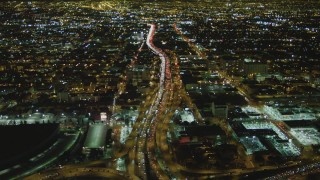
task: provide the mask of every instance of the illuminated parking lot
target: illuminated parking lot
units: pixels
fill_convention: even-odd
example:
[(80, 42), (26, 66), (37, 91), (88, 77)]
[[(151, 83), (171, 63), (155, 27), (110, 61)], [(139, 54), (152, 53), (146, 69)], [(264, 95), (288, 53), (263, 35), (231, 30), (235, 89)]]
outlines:
[(320, 144), (320, 133), (314, 128), (292, 128), (290, 131), (290, 132), (302, 145), (306, 146), (311, 145), (315, 145)]
[(290, 140), (281, 140), (277, 138), (270, 136), (268, 136), (267, 139), (274, 147), (282, 156), (287, 157), (299, 156), (301, 153), (300, 149)]
[(259, 138), (258, 138), (255, 136), (250, 137), (246, 136), (247, 137), (242, 137), (241, 136), (240, 141), (244, 146), (246, 150), (246, 153), (249, 155), (253, 154), (255, 152), (264, 151), (268, 149), (260, 142)]
[(249, 122), (242, 122), (243, 126), (247, 129), (270, 129), (274, 131), (281, 139), (286, 140), (288, 139), (286, 135), (276, 126), (272, 123), (267, 121), (251, 121)]

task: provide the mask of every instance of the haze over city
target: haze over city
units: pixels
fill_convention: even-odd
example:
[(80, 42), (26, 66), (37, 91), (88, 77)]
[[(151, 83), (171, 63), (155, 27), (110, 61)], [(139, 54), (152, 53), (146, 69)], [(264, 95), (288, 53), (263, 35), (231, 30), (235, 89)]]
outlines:
[(0, 179), (196, 179), (317, 179), (320, 169), (320, 62), (320, 1), (280, 0), (261, 1), (255, 0), (233, 1), (229, 0), (181, 1), (108, 1), (8, 1), (2, 0), (0, 7)]

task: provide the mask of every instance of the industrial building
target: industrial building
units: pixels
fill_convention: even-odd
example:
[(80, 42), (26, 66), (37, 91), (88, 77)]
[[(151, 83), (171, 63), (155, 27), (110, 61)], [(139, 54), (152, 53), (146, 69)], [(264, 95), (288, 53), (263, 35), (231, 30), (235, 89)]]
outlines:
[(83, 153), (88, 154), (90, 154), (93, 150), (95, 151), (104, 152), (105, 148), (107, 131), (107, 125), (103, 123), (95, 123), (89, 125), (89, 129), (84, 143), (83, 149)]
[(248, 59), (244, 59), (243, 67), (244, 73), (244, 75), (262, 74), (267, 74), (268, 72), (268, 66), (267, 64), (256, 60)]

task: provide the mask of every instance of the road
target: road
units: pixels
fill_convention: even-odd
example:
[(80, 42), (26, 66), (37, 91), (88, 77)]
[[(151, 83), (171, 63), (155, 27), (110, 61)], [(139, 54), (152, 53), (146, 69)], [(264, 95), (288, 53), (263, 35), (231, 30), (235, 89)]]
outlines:
[(26, 178), (24, 179), (28, 180), (41, 179), (43, 180), (48, 179), (63, 179), (68, 178), (85, 176), (96, 177), (100, 177), (113, 179), (117, 180), (130, 179), (129, 175), (126, 174), (112, 169), (103, 168), (99, 168), (95, 167), (96, 168), (85, 167), (81, 167), (73, 165), (67, 166), (69, 165), (65, 166), (60, 167), (62, 168), (54, 169), (50, 170), (43, 173), (38, 173), (33, 175)]
[(49, 166), (56, 161), (66, 152), (70, 150), (73, 147), (80, 135), (80, 132), (77, 132), (76, 134), (65, 137), (58, 139), (55, 145), (54, 145), (44, 152), (35, 157), (30, 159), (29, 162), (25, 163), (23, 167), (22, 166), (18, 168), (13, 168), (6, 174), (1, 174), (1, 177), (6, 178), (4, 177), (9, 177), (12, 179), (20, 179), (20, 178), (25, 176), (36, 172)]
[(154, 46), (153, 41), (154, 35), (156, 28), (156, 24), (150, 24), (150, 27), (146, 42), (147, 45), (152, 52), (160, 58), (159, 85), (152, 91), (147, 94), (146, 100), (144, 104), (140, 107), (139, 111), (140, 113), (137, 119), (132, 131), (127, 140), (125, 146), (122, 151), (115, 154), (116, 157), (122, 157), (128, 154), (127, 169), (130, 176), (134, 179), (148, 179), (150, 170), (148, 169), (152, 168), (153, 172), (155, 172), (156, 176), (162, 178), (166, 177), (165, 173), (161, 169), (161, 168), (155, 160), (155, 149), (153, 149), (155, 140), (155, 128), (160, 121), (161, 117), (160, 117), (163, 110), (163, 105), (168, 98), (167, 97), (168, 93), (171, 89), (171, 80), (170, 61), (167, 55), (160, 49)]

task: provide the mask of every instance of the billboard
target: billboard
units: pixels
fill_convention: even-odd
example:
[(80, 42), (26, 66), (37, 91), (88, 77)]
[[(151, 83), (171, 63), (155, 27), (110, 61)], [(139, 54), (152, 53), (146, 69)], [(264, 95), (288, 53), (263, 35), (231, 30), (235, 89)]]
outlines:
[(107, 113), (106, 112), (102, 112), (101, 111), (100, 116), (101, 121), (107, 121)]

